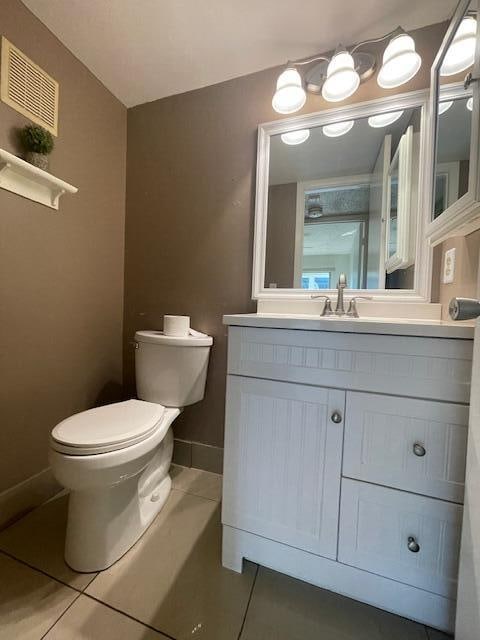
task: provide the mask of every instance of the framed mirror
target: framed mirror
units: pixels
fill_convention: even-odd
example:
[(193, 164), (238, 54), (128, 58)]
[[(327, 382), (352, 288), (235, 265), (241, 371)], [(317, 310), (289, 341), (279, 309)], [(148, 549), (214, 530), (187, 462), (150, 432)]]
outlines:
[(428, 92), (423, 91), (264, 124), (259, 127), (253, 285), (253, 298), (310, 298), (313, 294), (334, 292), (340, 272), (347, 275), (347, 289), (368, 292), (369, 296), (423, 301), (428, 298), (428, 255), (424, 256), (424, 217), (423, 190), (419, 189), (423, 176)]
[(430, 107), (432, 116), (430, 126), (431, 132), (430, 156), (427, 160), (430, 167), (427, 185), (431, 195), (429, 207), (430, 217), (426, 232), (431, 244), (437, 244), (452, 235), (465, 235), (480, 227), (480, 184), (478, 175), (479, 157), (478, 94), (478, 30), (477, 26), (478, 0), (460, 0), (432, 68)]

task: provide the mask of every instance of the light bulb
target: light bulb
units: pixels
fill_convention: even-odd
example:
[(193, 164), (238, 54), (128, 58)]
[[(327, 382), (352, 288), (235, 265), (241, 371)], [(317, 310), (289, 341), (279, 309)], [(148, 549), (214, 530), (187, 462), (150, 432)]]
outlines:
[(346, 121), (323, 126), (321, 131), (328, 137), (337, 137), (341, 136), (345, 134), (351, 130), (354, 124), (353, 120), (349, 121)]
[(399, 119), (403, 115), (404, 111), (400, 111), (382, 114), (372, 116), (368, 118), (368, 123), (371, 127), (375, 128), (379, 128), (387, 126), (393, 123)]
[(353, 58), (347, 51), (340, 51), (333, 56), (327, 67), (327, 77), (322, 87), (322, 95), (325, 100), (331, 102), (337, 102), (345, 99), (352, 95), (357, 89), (360, 83), (360, 79), (359, 74), (355, 71)]
[(440, 102), (438, 108), (438, 115), (441, 115), (450, 109), (453, 103), (453, 101), (447, 101), (443, 102)]
[(285, 144), (290, 145), (296, 145), (301, 144), (309, 138), (310, 134), (310, 129), (302, 129), (300, 130), (293, 131), (281, 134), (281, 139)]
[(473, 97), (471, 97), (467, 100), (466, 107), (469, 111), (473, 111)]
[(440, 76), (451, 76), (465, 70), (474, 64), (476, 41), (477, 20), (471, 16), (467, 16), (462, 20), (445, 56), (440, 69)]
[(420, 68), (421, 64), (421, 57), (415, 50), (415, 44), (412, 37), (403, 33), (391, 39), (384, 52), (382, 66), (378, 73), (377, 80), (380, 87), (388, 89), (398, 87), (413, 78)]
[(303, 87), (301, 76), (295, 68), (290, 67), (281, 73), (277, 80), (276, 91), (272, 100), (272, 105), (275, 111), (282, 114), (287, 114), (295, 112), (302, 108), (306, 101), (306, 93)]

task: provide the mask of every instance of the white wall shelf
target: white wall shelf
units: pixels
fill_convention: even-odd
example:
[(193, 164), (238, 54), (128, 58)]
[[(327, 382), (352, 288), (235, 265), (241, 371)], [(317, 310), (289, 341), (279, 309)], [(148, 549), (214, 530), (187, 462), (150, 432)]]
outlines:
[(0, 148), (0, 188), (2, 188), (49, 207), (58, 210), (60, 197), (65, 193), (77, 194), (77, 188), (43, 170), (36, 167), (8, 152)]

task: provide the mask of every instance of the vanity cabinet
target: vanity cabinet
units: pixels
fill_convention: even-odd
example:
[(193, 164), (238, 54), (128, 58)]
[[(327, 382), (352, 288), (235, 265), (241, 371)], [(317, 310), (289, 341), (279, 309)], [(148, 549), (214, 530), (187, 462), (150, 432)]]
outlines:
[(447, 631), (453, 627), (464, 482), (472, 340), (386, 334), (385, 326), (378, 334), (319, 330), (314, 331), (237, 326), (230, 326), (226, 415), (223, 509), (223, 565), (241, 572), (243, 557), (312, 583)]

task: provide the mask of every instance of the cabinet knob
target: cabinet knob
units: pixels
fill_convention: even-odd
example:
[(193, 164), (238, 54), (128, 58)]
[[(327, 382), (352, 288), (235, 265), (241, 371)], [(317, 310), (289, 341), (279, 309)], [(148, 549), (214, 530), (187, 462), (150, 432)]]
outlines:
[(419, 552), (420, 548), (420, 547), (414, 536), (410, 536), (409, 538), (408, 536), (408, 548), (411, 552), (415, 553)]
[(424, 446), (419, 443), (414, 443), (413, 447), (413, 451), (416, 456), (421, 457), (425, 456), (426, 452), (426, 450)]
[(336, 411), (332, 413), (331, 418), (332, 422), (336, 424), (338, 424), (342, 422), (342, 415), (337, 411)]

